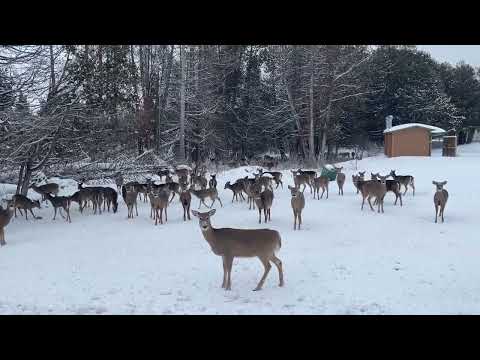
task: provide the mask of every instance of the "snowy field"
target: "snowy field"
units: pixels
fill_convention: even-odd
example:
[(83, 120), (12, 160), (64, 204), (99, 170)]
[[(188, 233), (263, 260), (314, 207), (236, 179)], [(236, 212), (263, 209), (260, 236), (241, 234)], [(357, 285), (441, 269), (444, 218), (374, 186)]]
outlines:
[[(269, 228), (278, 230), (282, 237), (282, 247), (278, 254), (284, 265), (285, 287), (278, 287), (278, 272), (273, 266), (262, 291), (252, 292), (264, 271), (259, 259), (235, 259), (232, 274), (232, 291), (225, 291), (220, 287), (223, 273), (221, 258), (214, 255), (201, 234), (196, 217), (184, 223), (182, 208), (177, 197), (169, 208), (167, 224), (155, 226), (149, 217), (150, 205), (139, 201), (139, 217), (127, 220), (127, 208), (119, 196), (119, 212), (94, 215), (90, 208), (81, 216), (76, 203), (72, 204), (72, 223), (68, 224), (60, 217), (52, 222), (53, 210), (50, 205), (33, 210), (42, 220), (14, 218), (5, 230), (7, 246), (0, 248), (0, 314), (480, 314), (479, 220), (480, 192), (476, 184), (480, 173), (480, 143), (460, 146), (458, 158), (443, 158), (437, 150), (431, 158), (407, 157), (387, 159), (383, 155), (358, 161), (358, 169), (385, 174), (395, 168), (398, 174), (415, 175), (416, 193), (414, 198), (410, 188), (403, 200), (403, 207), (393, 205), (394, 195), (389, 192), (385, 199), (385, 214), (373, 213), (367, 205), (361, 212), (361, 200), (350, 179), (355, 170), (353, 162), (343, 163), (347, 179), (344, 196), (339, 196), (336, 183), (330, 183), (330, 199), (313, 200), (308, 188), (304, 191), (307, 202), (303, 214), (303, 229), (293, 232), (293, 219), (287, 185), (294, 183), (291, 174), (286, 170), (283, 176), (284, 188), (275, 191), (271, 223), (258, 225), (258, 211), (248, 210), (247, 202), (231, 204), (232, 191), (223, 189), (225, 183), (246, 175), (245, 168), (234, 169), (218, 175), (220, 194), (224, 207), (215, 206), (217, 212), (212, 221), (214, 227)], [(434, 224), (433, 180), (448, 180), (446, 188), (451, 194), (445, 210), (445, 223)], [(76, 191), (75, 182), (64, 182), (60, 195), (69, 195)], [(0, 184), (0, 192), (15, 191), (13, 186)], [(192, 209), (198, 209), (198, 199), (193, 198)], [(40, 197), (32, 192), (31, 198)]]

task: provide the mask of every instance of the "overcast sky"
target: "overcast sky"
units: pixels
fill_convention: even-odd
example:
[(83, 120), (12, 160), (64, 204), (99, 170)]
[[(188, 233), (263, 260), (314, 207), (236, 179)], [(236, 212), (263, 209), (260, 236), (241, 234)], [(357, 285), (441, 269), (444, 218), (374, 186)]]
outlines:
[(432, 57), (441, 62), (449, 62), (454, 65), (463, 60), (464, 61), (469, 64), (476, 67), (480, 66), (480, 45), (417, 45), (417, 48), (431, 53)]

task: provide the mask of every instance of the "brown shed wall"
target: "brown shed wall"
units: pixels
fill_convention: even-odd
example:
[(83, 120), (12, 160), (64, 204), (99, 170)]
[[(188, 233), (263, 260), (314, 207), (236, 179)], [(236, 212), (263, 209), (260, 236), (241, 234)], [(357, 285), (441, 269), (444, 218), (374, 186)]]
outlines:
[(390, 157), (401, 156), (431, 156), (431, 139), (430, 130), (418, 127), (414, 127), (385, 134), (385, 154)]

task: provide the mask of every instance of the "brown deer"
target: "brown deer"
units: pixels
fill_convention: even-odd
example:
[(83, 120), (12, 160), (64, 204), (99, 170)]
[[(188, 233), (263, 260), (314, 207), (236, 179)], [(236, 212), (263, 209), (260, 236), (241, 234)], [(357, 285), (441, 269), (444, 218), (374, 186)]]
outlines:
[(436, 191), (434, 195), (435, 215), (435, 223), (437, 223), (437, 217), (441, 215), (442, 223), (444, 222), (444, 209), (446, 205), (449, 195), (448, 191), (445, 189), (443, 189), (443, 186), (447, 184), (447, 181), (440, 182), (432, 181), (432, 182), (436, 187)]
[(46, 194), (55, 195), (55, 196), (58, 194), (59, 190), (59, 185), (55, 183), (50, 183), (43, 185), (37, 187), (34, 183), (30, 187), (30, 188), (42, 196), (42, 202), (47, 200), (46, 195)]
[(303, 210), (305, 206), (305, 199), (303, 194), (304, 193), (300, 191), (298, 187), (292, 187), (289, 185), (288, 187), (291, 193), (291, 206), (293, 211), (294, 217), (294, 230), (296, 230), (297, 224), (297, 218), (298, 220), (298, 230), (300, 230), (302, 222), (302, 218), (301, 215)]
[[(314, 197), (315, 199), (315, 194), (317, 194), (317, 199), (323, 198), (323, 195), (326, 189), (326, 199), (328, 199), (329, 190), (328, 185), (329, 187), (329, 178), (323, 175), (315, 178), (314, 179), (313, 185), (314, 189)], [(322, 189), (322, 193), (320, 197), (319, 196), (319, 192), (320, 188)]]
[[(357, 179), (363, 181), (365, 180), (365, 172), (367, 171), (362, 171), (364, 172), (358, 172)], [(354, 180), (354, 184), (357, 189), (357, 195), (360, 191), (360, 190), (357, 186), (356, 182)], [(352, 176), (352, 181), (353, 179), (353, 174)]]
[(169, 221), (168, 220), (167, 215), (167, 209), (169, 202), (170, 192), (163, 190), (155, 194), (150, 194), (151, 206), (154, 212), (155, 224), (156, 225), (158, 224), (158, 220), (160, 220), (160, 223), (163, 224), (163, 210), (165, 213), (165, 222)]
[(197, 175), (193, 174), (191, 176), (191, 185), (194, 186), (198, 186), (202, 189), (206, 189), (207, 187), (208, 182), (206, 178), (201, 175)]
[(235, 198), (238, 202), (238, 198), (240, 197), (240, 201), (245, 200), (242, 193), (244, 191), (244, 187), (243, 182), (238, 182), (238, 181), (233, 184), (229, 183), (231, 182), (229, 181), (225, 184), (224, 189), (230, 189), (232, 192), (233, 193), (232, 202), (233, 203)]
[(299, 189), (302, 184), (304, 185), (302, 192), (303, 193), (307, 185), (310, 187), (311, 193), (312, 191), (312, 189), (310, 175), (306, 174), (297, 174), (297, 171), (295, 171), (291, 170), (292, 175), (293, 175), (295, 187)]
[(364, 181), (360, 184), (360, 190), (362, 194), (362, 205), (361, 209), (363, 210), (364, 203), (366, 198), (369, 204), (372, 211), (375, 211), (371, 203), (371, 198), (374, 197), (378, 200), (378, 213), (380, 213), (380, 208), (382, 213), (384, 212), (383, 207), (384, 198), (387, 190), (386, 187), (386, 177), (379, 176), (379, 181), (376, 180)]
[(184, 186), (181, 189), (180, 197), (180, 201), (182, 205), (184, 212), (183, 216), (184, 220), (185, 222), (186, 220), (186, 215), (188, 216), (188, 220), (191, 220), (190, 215), (191, 195), (189, 190)]
[(395, 170), (391, 170), (390, 174), (389, 175), (395, 180), (405, 187), (405, 192), (402, 194), (405, 195), (408, 189), (408, 186), (412, 187), (413, 191), (413, 195), (414, 197), (415, 193), (414, 177), (410, 175), (396, 175)]
[(17, 217), (16, 212), (17, 209), (19, 209), (21, 216), (22, 214), (21, 210), (25, 210), (25, 214), (26, 220), (28, 220), (28, 216), (27, 211), (28, 209), (32, 215), (35, 219), (41, 219), (40, 217), (36, 217), (32, 210), (34, 208), (41, 208), (39, 199), (34, 201), (23, 195), (19, 194), (15, 194), (12, 198), (12, 202), (14, 207), (14, 211), (15, 217)]
[(160, 181), (163, 179), (161, 178), (165, 176), (166, 180), (164, 181), (167, 181), (167, 177), (170, 177), (170, 169), (166, 168), (164, 168), (160, 169), (157, 173), (157, 174), (160, 178)]
[(339, 195), (342, 195), (343, 197), (343, 187), (345, 182), (346, 176), (342, 171), (343, 167), (339, 167), (341, 168), (334, 167), (336, 174), (336, 179), (339, 190)]
[(3, 209), (3, 208), (0, 204), (0, 246), (2, 246), (6, 245), (4, 228), (9, 224), (12, 217), (14, 213), (13, 205), (13, 201), (8, 201), (7, 205), (7, 209)]
[(118, 193), (119, 192), (120, 192), (124, 182), (124, 179), (121, 173), (119, 171), (115, 176), (115, 178), (114, 178)]
[(271, 209), (274, 197), (273, 191), (268, 188), (261, 192), (261, 187), (256, 187), (253, 191), (254, 200), (257, 206), (259, 213), (259, 223), (261, 223), (261, 213), (263, 208), (265, 223), (271, 220)]
[(128, 212), (128, 218), (133, 218), (133, 207), (135, 207), (136, 212), (136, 216), (138, 216), (137, 202), (137, 198), (138, 194), (135, 190), (135, 186), (129, 186), (123, 185), (122, 188), (122, 196), (127, 206)]
[(280, 184), (283, 190), (283, 183), (281, 179), (282, 179), (282, 173), (277, 171), (269, 171), (265, 172), (261, 169), (258, 169), (260, 175), (266, 174), (270, 174), (273, 178), (273, 182), (274, 181), (276, 185), (276, 190)]
[[(298, 168), (297, 173), (303, 175), (307, 175), (309, 178), (309, 183), (312, 184), (314, 179), (317, 175), (316, 171), (310, 170), (305, 171)], [(310, 188), (311, 192), (312, 194), (312, 188)]]
[[(53, 220), (55, 220), (56, 219), (57, 209), (60, 209), (60, 215), (67, 221), (71, 223), (71, 219), (69, 210), (70, 208), (71, 199), (70, 197), (58, 196), (51, 196), (51, 195), (47, 193), (46, 196), (48, 201), (49, 200), (50, 201), (54, 209), (54, 215)], [(67, 216), (65, 219), (65, 217), (62, 213), (61, 211), (62, 209), (66, 212)]]
[(184, 179), (188, 179), (188, 177), (190, 174), (190, 170), (186, 168), (176, 168), (174, 172), (177, 177), (179, 178), (179, 182), (180, 182), (180, 178)]
[(192, 210), (192, 214), (198, 218), (200, 228), (205, 239), (210, 246), (213, 253), (222, 257), (224, 273), (223, 274), (222, 288), (226, 290), (231, 290), (231, 273), (234, 257), (240, 257), (245, 258), (258, 257), (264, 267), (264, 273), (254, 291), (260, 291), (271, 268), (270, 261), (277, 267), (279, 274), (279, 287), (284, 286), (282, 262), (275, 254), (281, 247), (281, 239), (280, 235), (277, 231), (269, 229), (244, 229), (222, 228), (213, 228), (210, 219), (215, 213), (215, 209), (202, 213)]
[(217, 185), (216, 174), (212, 174), (211, 176), (210, 174), (209, 187), (210, 188), (217, 188)]
[[(199, 202), (199, 209), (202, 203), (203, 203), (206, 207), (211, 208), (216, 200), (217, 200), (217, 198), (221, 205), (222, 208), (223, 206), (221, 200), (218, 195), (218, 191), (214, 188), (209, 188), (211, 189), (204, 189), (198, 190), (190, 189), (190, 193), (197, 197), (200, 201)], [(211, 198), (212, 202), (210, 206), (206, 205), (205, 200), (207, 198)]]
[[(400, 199), (400, 206), (403, 206), (402, 199), (402, 195), (400, 191), (400, 184), (398, 181), (394, 180), (386, 180), (386, 184), (387, 192), (392, 192), (395, 194), (396, 198), (394, 204), (395, 206), (396, 204), (398, 199)], [(371, 179), (374, 180), (379, 180), (380, 175), (379, 173), (375, 174), (371, 173)], [(374, 205), (376, 205), (378, 200), (376, 199), (375, 198)]]

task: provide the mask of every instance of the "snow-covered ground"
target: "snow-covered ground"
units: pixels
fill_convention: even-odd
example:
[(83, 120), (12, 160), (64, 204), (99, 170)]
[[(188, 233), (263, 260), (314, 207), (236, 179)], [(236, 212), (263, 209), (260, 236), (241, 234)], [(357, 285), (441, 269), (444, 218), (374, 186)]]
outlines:
[[(90, 208), (81, 216), (76, 203), (72, 207), (72, 223), (68, 224), (59, 216), (54, 223), (52, 207), (36, 209), (42, 220), (13, 219), (5, 230), (7, 245), (0, 249), (0, 314), (348, 314), (480, 314), (480, 238), (477, 234), (480, 192), (476, 184), (480, 169), (480, 143), (460, 146), (458, 158), (443, 158), (436, 150), (433, 157), (367, 158), (358, 162), (358, 170), (386, 173), (394, 168), (398, 173), (415, 175), (416, 193), (414, 198), (410, 189), (404, 199), (404, 206), (393, 206), (394, 195), (390, 193), (386, 196), (384, 214), (373, 213), (368, 207), (361, 211), (361, 196), (357, 195), (351, 180), (355, 162), (343, 163), (347, 178), (344, 197), (339, 196), (336, 183), (331, 183), (329, 199), (313, 200), (309, 190), (305, 191), (307, 202), (303, 215), (304, 228), (294, 232), (288, 185), (293, 183), (290, 171), (284, 171), (284, 188), (276, 190), (271, 223), (258, 225), (258, 211), (249, 211), (246, 203), (231, 203), (232, 191), (223, 189), (224, 183), (246, 175), (245, 168), (234, 169), (218, 175), (220, 195), (225, 207), (216, 206), (217, 214), (211, 219), (214, 227), (273, 228), (282, 234), (282, 247), (278, 255), (284, 263), (285, 287), (278, 287), (278, 272), (273, 267), (262, 291), (252, 292), (264, 270), (258, 259), (235, 259), (232, 274), (232, 292), (220, 288), (223, 272), (221, 259), (213, 254), (201, 234), (196, 218), (183, 223), (183, 212), (177, 198), (168, 210), (168, 224), (153, 226), (148, 203), (139, 202), (139, 217), (128, 220), (126, 207), (120, 196), (119, 212), (93, 215)], [(445, 223), (434, 224), (433, 180), (448, 180), (446, 188), (451, 195), (445, 211)], [(75, 192), (75, 182), (63, 182), (62, 195)], [(11, 190), (12, 186), (0, 185), (0, 191)], [(198, 208), (198, 199), (193, 199), (192, 208)]]

